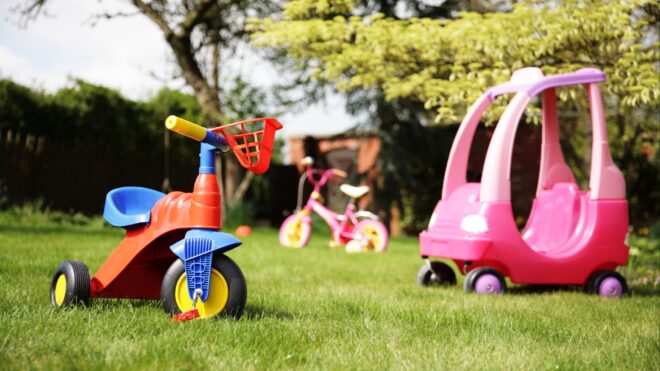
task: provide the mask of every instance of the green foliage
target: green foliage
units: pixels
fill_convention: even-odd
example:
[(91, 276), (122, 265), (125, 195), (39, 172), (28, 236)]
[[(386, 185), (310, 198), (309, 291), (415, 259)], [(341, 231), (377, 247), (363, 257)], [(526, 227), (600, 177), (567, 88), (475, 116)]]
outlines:
[(141, 152), (144, 144), (156, 136), (162, 125), (162, 120), (154, 121), (154, 115), (141, 103), (131, 101), (121, 96), (117, 91), (78, 80), (72, 81), (72, 86), (63, 88), (52, 94), (34, 91), (8, 80), (0, 80), (0, 132), (11, 131), (14, 136), (21, 136), (23, 140), (29, 135), (42, 138), (51, 143), (90, 152), (103, 152), (118, 155)]
[[(15, 134), (20, 133), (43, 137), (52, 142), (83, 150), (105, 151), (119, 155), (140, 153), (146, 149), (162, 151), (162, 147), (154, 144), (161, 143), (165, 119), (169, 114), (177, 115), (206, 126), (215, 126), (223, 123), (209, 122), (193, 95), (165, 88), (160, 90), (157, 94), (146, 102), (132, 101), (122, 96), (118, 91), (79, 80), (73, 80), (70, 86), (62, 88), (53, 94), (36, 91), (8, 80), (0, 80), (0, 131), (10, 130)], [(228, 122), (259, 116), (266, 116), (263, 110), (266, 99), (265, 93), (240, 79), (236, 79), (226, 98)], [(173, 140), (181, 143), (190, 141), (179, 136), (173, 136)]]
[(163, 88), (153, 97), (146, 103), (149, 110), (156, 113), (160, 113), (163, 117), (167, 117), (169, 115), (174, 115), (187, 118), (187, 120), (198, 123), (205, 123), (205, 117), (201, 109), (194, 96), (184, 93), (180, 91), (167, 88)]
[(34, 91), (26, 87), (5, 79), (0, 80), (0, 131), (12, 130), (16, 133), (20, 133), (28, 131), (37, 134), (49, 133), (50, 126), (45, 124), (49, 117), (56, 116), (59, 112), (54, 108), (52, 103), (48, 100), (45, 94)]
[[(197, 157), (198, 147), (188, 138), (173, 133), (167, 132), (162, 126), (164, 119), (170, 115), (175, 115), (205, 126), (209, 126), (206, 121), (206, 117), (194, 96), (175, 90), (162, 88), (155, 96), (145, 103), (146, 109), (151, 112), (154, 122), (159, 124), (159, 131), (168, 137), (171, 142), (169, 150), (174, 157), (192, 159), (191, 166), (195, 165), (194, 163)], [(154, 137), (154, 143), (161, 143), (162, 139)]]
[(295, 20), (313, 18), (322, 18), (330, 15), (350, 13), (354, 6), (354, 0), (322, 0), (318, 1), (306, 0), (301, 1), (292, 1), (285, 5), (284, 13), (287, 19)]
[(123, 155), (142, 152), (145, 144), (150, 143), (150, 139), (158, 137), (158, 132), (162, 131), (162, 122), (154, 121), (154, 112), (149, 112), (143, 104), (126, 99), (116, 90), (88, 83), (81, 80), (73, 80), (73, 87), (66, 87), (59, 90), (50, 98), (52, 102), (61, 112), (62, 116), (54, 120), (49, 120), (44, 124), (56, 126), (49, 131), (61, 135), (60, 140), (69, 145), (81, 149), (101, 151)]
[[(0, 138), (10, 136), (12, 142), (27, 143), (28, 137), (35, 138), (40, 143), (67, 149), (77, 156), (92, 156), (99, 153), (113, 157), (128, 157), (137, 156), (151, 158), (159, 167), (166, 149), (170, 153), (172, 173), (182, 169), (196, 169), (199, 145), (187, 138), (167, 132), (164, 127), (164, 119), (171, 114), (180, 116), (208, 127), (223, 124), (210, 122), (193, 95), (170, 89), (163, 89), (146, 102), (132, 101), (122, 96), (118, 91), (79, 80), (73, 80), (70, 85), (51, 94), (33, 90), (9, 80), (0, 80)], [(234, 121), (257, 116), (267, 116), (263, 111), (266, 93), (237, 78), (226, 96), (227, 120)], [(0, 178), (0, 207), (11, 204), (4, 180)], [(277, 141), (273, 161), (281, 161), (282, 142)], [(260, 196), (263, 203), (266, 196), (261, 191)], [(170, 142), (169, 149), (164, 148), (166, 142)], [(120, 185), (122, 179), (115, 179)]]
[(4, 180), (0, 179), (0, 210), (3, 210), (8, 203), (9, 203), (9, 199), (7, 195), (7, 187)]
[(265, 111), (267, 108), (268, 96), (264, 91), (257, 87), (251, 85), (238, 75), (231, 83), (226, 94), (224, 105), (224, 114), (227, 119), (227, 123), (243, 120), (248, 118), (269, 116)]
[[(52, 210), (46, 206), (46, 201), (43, 199), (38, 199), (18, 205), (13, 205), (2, 211), (2, 214), (5, 219), (9, 219), (13, 223), (28, 225), (49, 224), (64, 226), (88, 226), (93, 227), (108, 226), (101, 216), (89, 217), (80, 212), (65, 212), (57, 210)], [(0, 224), (2, 223), (1, 217)]]
[[(366, 89), (376, 87), (383, 89), (387, 99), (411, 98), (424, 103), (426, 108), (437, 113), (436, 121), (452, 123), (460, 120), (468, 105), (489, 87), (508, 80), (514, 70), (527, 66), (539, 66), (548, 74), (562, 73), (586, 66), (595, 66), (603, 69), (610, 77), (605, 86), (606, 92), (620, 97), (618, 108), (657, 105), (660, 97), (659, 77), (656, 62), (660, 55), (657, 42), (646, 38), (658, 21), (643, 10), (654, 5), (652, 1), (601, 1), (567, 0), (539, 5), (529, 2), (516, 4), (512, 12), (482, 14), (465, 12), (456, 20), (441, 20), (418, 18), (402, 20), (387, 18), (380, 14), (364, 17), (350, 16), (349, 1), (328, 1), (322, 9), (343, 10), (345, 14), (327, 20), (318, 18), (316, 13), (322, 13), (315, 1), (297, 0), (286, 4), (283, 20), (269, 19), (252, 20), (253, 43), (258, 46), (285, 48), (288, 54), (313, 66), (316, 79), (334, 82), (339, 90)], [(492, 121), (499, 117), (504, 104), (500, 101), (486, 118)], [(574, 97), (574, 91), (559, 94), (562, 102)]]
[(660, 221), (656, 221), (652, 225), (639, 228), (630, 233), (629, 241), (630, 251), (629, 264), (621, 270), (628, 277), (630, 277), (630, 283), (634, 285), (651, 287), (656, 288), (660, 287)]
[(254, 221), (256, 210), (255, 203), (248, 201), (242, 201), (232, 205), (226, 205), (223, 209), (223, 230), (232, 231), (237, 227), (241, 225), (251, 225)]

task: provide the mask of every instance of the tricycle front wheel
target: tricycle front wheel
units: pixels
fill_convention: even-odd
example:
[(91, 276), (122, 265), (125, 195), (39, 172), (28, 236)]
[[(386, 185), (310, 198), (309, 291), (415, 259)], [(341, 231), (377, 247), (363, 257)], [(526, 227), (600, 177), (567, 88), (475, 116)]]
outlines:
[[(208, 299), (204, 302), (199, 301), (196, 306), (201, 318), (224, 317), (239, 319), (243, 312), (247, 296), (247, 289), (245, 279), (239, 267), (227, 256), (220, 254), (215, 254), (212, 265)], [(178, 258), (170, 267), (164, 277), (161, 287), (161, 298), (164, 311), (170, 315), (188, 311), (192, 309), (192, 301), (189, 296), (184, 264)]]

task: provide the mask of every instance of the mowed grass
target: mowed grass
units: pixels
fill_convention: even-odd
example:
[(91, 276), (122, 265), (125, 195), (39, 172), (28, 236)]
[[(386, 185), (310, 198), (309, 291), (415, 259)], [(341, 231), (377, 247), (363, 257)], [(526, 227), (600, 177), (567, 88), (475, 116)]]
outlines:
[(314, 234), (309, 247), (302, 250), (280, 248), (275, 230), (257, 229), (252, 237), (243, 238), (245, 244), (227, 254), (241, 266), (248, 283), (248, 304), (241, 320), (201, 320), (174, 324), (155, 301), (95, 300), (91, 307), (60, 311), (50, 309), (49, 287), (53, 271), (64, 258), (86, 262), (93, 274), (122, 238), (122, 230), (102, 226), (99, 220), (84, 226), (52, 223), (41, 217), (18, 217), (0, 213), (0, 369), (95, 369), (99, 368), (180, 369), (205, 368), (240, 369), (286, 369), (293, 368), (348, 369), (660, 369), (660, 303), (657, 292), (632, 288), (632, 296), (619, 300), (608, 300), (573, 290), (538, 293), (516, 287), (504, 296), (467, 295), (459, 288), (419, 288), (414, 281), (420, 263), (417, 238), (394, 238), (386, 254), (348, 255), (341, 250), (328, 248), (328, 234)]

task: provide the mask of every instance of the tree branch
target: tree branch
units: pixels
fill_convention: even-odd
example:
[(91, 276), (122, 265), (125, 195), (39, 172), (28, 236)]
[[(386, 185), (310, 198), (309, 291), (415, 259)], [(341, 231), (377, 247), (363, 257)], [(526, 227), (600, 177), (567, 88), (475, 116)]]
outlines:
[(174, 33), (169, 25), (162, 15), (149, 4), (146, 3), (141, 0), (130, 0), (141, 12), (147, 16), (162, 30), (164, 34), (166, 39), (169, 39)]
[(114, 18), (121, 17), (130, 17), (142, 14), (139, 10), (135, 12), (118, 12), (112, 13), (106, 12), (93, 15), (85, 22), (92, 26), (96, 26), (100, 20), (110, 20)]
[(200, 22), (202, 18), (211, 7), (215, 4), (215, 0), (205, 0), (196, 6), (196, 9), (189, 12), (186, 17), (179, 25), (180, 30), (179, 32), (179, 36), (186, 36), (190, 34), (195, 26)]
[(206, 0), (195, 7), (197, 9), (192, 11), (193, 15), (186, 16), (182, 23), (192, 28), (187, 32), (175, 33), (172, 28), (165, 19), (164, 12), (153, 7), (151, 3), (148, 3), (143, 0), (130, 0), (138, 10), (149, 18), (162, 30), (166, 41), (170, 47), (186, 81), (194, 90), (196, 97), (202, 108), (211, 121), (222, 121), (222, 116), (220, 108), (219, 98), (214, 93), (212, 86), (205, 78), (200, 68), (199, 63), (195, 56), (197, 52), (192, 46), (191, 33), (192, 29), (200, 20), (203, 14), (208, 11), (209, 7), (216, 3), (214, 0)]
[(15, 12), (19, 14), (19, 18), (17, 22), (17, 25), (22, 28), (25, 28), (29, 22), (34, 20), (38, 18), (42, 12), (45, 4), (46, 0), (33, 0), (27, 4), (21, 5), (16, 5), (10, 8), (10, 11)]

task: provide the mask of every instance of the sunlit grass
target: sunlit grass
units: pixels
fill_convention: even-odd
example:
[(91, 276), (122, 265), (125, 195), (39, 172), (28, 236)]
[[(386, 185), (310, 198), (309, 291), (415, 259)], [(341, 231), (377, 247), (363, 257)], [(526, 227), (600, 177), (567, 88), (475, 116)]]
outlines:
[(96, 300), (91, 307), (57, 312), (50, 309), (49, 286), (53, 271), (63, 259), (84, 261), (94, 273), (122, 238), (122, 231), (102, 226), (100, 219), (83, 224), (55, 223), (38, 215), (20, 218), (5, 213), (0, 215), (0, 368), (131, 368), (154, 369), (208, 368), (239, 369), (307, 368), (352, 369), (458, 369), (520, 369), (660, 369), (660, 302), (656, 292), (633, 287), (631, 296), (621, 300), (607, 300), (575, 290), (535, 293), (515, 288), (507, 295), (494, 297), (464, 294), (459, 286), (450, 288), (422, 288), (415, 286), (415, 276), (420, 264), (417, 238), (394, 238), (386, 254), (346, 255), (342, 250), (328, 248), (328, 234), (314, 234), (308, 249), (296, 250), (278, 247), (276, 230), (257, 229), (254, 235), (243, 239), (245, 244), (227, 254), (240, 265), (248, 282), (248, 303), (242, 320), (203, 321), (175, 324), (165, 315), (158, 302), (115, 300)]

